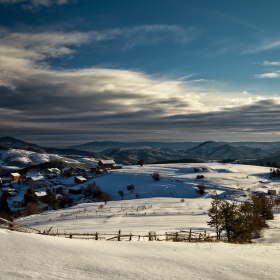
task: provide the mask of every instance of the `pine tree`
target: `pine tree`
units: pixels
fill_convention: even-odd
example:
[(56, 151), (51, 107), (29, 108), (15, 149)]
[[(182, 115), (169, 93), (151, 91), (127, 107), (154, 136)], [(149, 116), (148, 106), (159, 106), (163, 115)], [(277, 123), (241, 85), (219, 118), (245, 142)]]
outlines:
[(218, 240), (220, 240), (221, 229), (222, 223), (222, 219), (220, 211), (220, 206), (221, 200), (216, 196), (214, 200), (211, 203), (211, 207), (208, 212), (208, 216), (212, 219), (206, 223), (211, 226), (209, 227), (214, 227), (216, 230), (216, 235)]
[(7, 198), (8, 197), (7, 194), (3, 193), (2, 194), (0, 198), (0, 215), (3, 216), (8, 216), (6, 215), (11, 213), (11, 210), (8, 205)]
[(58, 209), (59, 202), (56, 198), (56, 197), (53, 192), (49, 189), (47, 189), (47, 203), (52, 210), (54, 210)]
[(38, 199), (37, 195), (36, 195), (34, 190), (32, 188), (28, 188), (27, 192), (24, 195), (24, 201), (26, 205), (29, 203), (33, 203), (37, 205), (38, 205)]

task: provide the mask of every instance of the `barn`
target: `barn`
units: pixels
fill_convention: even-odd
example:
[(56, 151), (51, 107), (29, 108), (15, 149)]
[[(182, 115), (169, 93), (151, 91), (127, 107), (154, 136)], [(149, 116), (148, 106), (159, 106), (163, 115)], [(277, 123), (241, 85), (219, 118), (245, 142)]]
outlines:
[(100, 160), (98, 163), (99, 166), (103, 168), (108, 168), (112, 169), (113, 165), (115, 164), (114, 160)]

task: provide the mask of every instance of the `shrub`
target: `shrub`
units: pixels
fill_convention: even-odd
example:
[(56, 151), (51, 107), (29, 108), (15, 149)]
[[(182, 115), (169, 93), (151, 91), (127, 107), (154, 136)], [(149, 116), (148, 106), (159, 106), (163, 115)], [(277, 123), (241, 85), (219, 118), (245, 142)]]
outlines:
[(100, 195), (99, 199), (105, 203), (105, 204), (109, 201), (111, 200), (110, 194), (105, 192), (104, 192)]
[(39, 210), (38, 204), (30, 202), (28, 204), (27, 202), (26, 209), (27, 215), (39, 214), (37, 213), (41, 212)]
[(128, 186), (127, 185), (127, 190), (131, 192), (132, 193), (135, 189), (134, 185), (132, 184)]
[(197, 186), (197, 192), (201, 195), (202, 195), (206, 192), (205, 191), (206, 188), (204, 184), (200, 184), (198, 185)]
[(158, 172), (155, 172), (151, 175), (152, 177), (155, 181), (159, 181), (160, 180), (160, 176)]
[(123, 200), (124, 194), (125, 193), (121, 190), (119, 191), (118, 192), (118, 193), (121, 197)]

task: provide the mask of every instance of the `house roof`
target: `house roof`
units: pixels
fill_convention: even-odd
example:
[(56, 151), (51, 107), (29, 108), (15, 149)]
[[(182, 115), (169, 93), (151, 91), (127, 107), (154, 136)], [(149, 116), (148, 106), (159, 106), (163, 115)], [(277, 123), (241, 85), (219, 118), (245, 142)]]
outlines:
[(45, 178), (42, 176), (37, 176), (36, 177), (32, 177), (30, 178), (34, 181), (45, 181)]
[(13, 176), (22, 176), (18, 173), (9, 173)]
[(36, 197), (43, 197), (47, 195), (48, 194), (44, 191), (39, 191), (41, 192), (36, 192), (34, 193), (38, 196)]
[(81, 181), (87, 181), (87, 179), (82, 176), (76, 176), (75, 178)]
[(101, 160), (99, 161), (103, 164), (115, 164), (114, 160)]
[(61, 171), (57, 168), (50, 168), (46, 169), (49, 170), (51, 172), (59, 172)]
[(73, 169), (73, 167), (66, 167), (61, 170), (63, 171), (67, 171), (71, 169)]

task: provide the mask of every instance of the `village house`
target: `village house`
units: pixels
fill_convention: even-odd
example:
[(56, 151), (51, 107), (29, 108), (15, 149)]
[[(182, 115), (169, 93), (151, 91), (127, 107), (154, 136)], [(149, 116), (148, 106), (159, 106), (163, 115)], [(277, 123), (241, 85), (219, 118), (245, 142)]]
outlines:
[(29, 183), (30, 187), (35, 188), (45, 187), (47, 184), (47, 183), (44, 177), (42, 176), (35, 176), (37, 177), (32, 177), (29, 179)]
[(76, 176), (74, 179), (74, 183), (78, 184), (83, 183), (87, 181), (87, 179), (81, 176)]
[(57, 175), (61, 173), (59, 169), (57, 168), (49, 168), (44, 171), (45, 173), (45, 174), (49, 175), (53, 174), (51, 175)]
[(112, 169), (122, 169), (123, 166), (120, 164), (113, 164), (112, 167)]
[(62, 176), (64, 176), (69, 177), (73, 175), (73, 173), (75, 173), (78, 171), (73, 167), (66, 167), (62, 169)]
[(74, 186), (76, 187), (72, 187), (68, 189), (68, 192), (69, 194), (78, 195), (83, 193), (83, 190), (84, 188), (80, 186)]
[(23, 197), (17, 197), (13, 199), (12, 206), (14, 208), (20, 208), (25, 207), (25, 203)]
[(20, 181), (21, 175), (18, 173), (11, 173), (8, 175), (9, 179), (10, 177), (12, 182), (16, 182)]
[(39, 198), (37, 199), (43, 203), (47, 202), (46, 201), (47, 193), (45, 191), (41, 191), (39, 192), (35, 192), (35, 195)]
[(114, 160), (100, 160), (98, 163), (98, 165), (102, 168), (108, 168), (112, 169), (112, 167), (115, 163)]
[(63, 192), (63, 188), (62, 190), (63, 186), (61, 185), (56, 185), (54, 186), (48, 187), (48, 189), (49, 189), (55, 194), (62, 194)]
[(11, 183), (11, 177), (2, 177), (1, 180), (1, 184), (3, 185), (9, 183)]

